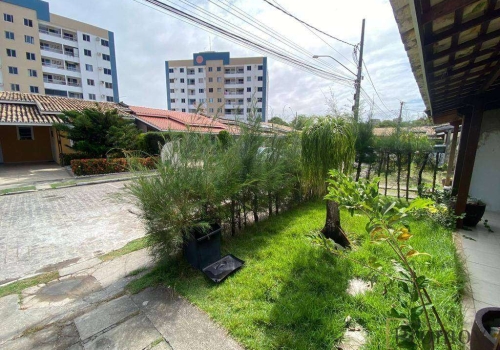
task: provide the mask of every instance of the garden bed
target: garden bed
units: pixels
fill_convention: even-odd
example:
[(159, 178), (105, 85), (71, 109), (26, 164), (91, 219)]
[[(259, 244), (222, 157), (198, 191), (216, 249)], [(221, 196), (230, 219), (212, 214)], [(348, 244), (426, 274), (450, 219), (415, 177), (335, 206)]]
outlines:
[[(75, 159), (71, 160), (71, 170), (75, 176), (91, 175), (110, 174), (124, 172), (129, 170), (129, 159), (125, 158), (99, 158), (97, 159)], [(153, 157), (147, 158), (133, 158), (134, 161), (149, 169), (155, 168), (157, 159)]]
[[(223, 239), (222, 254), (232, 253), (245, 261), (245, 267), (219, 285), (215, 285), (197, 270), (188, 269), (185, 262), (176, 262), (168, 266), (160, 266), (127, 287), (133, 293), (149, 286), (161, 283), (173, 287), (182, 295), (205, 311), (228, 331), (248, 349), (332, 349), (340, 340), (345, 330), (345, 320), (348, 315), (368, 332), (367, 349), (386, 348), (386, 323), (391, 306), (401, 292), (395, 283), (389, 283), (385, 277), (375, 277), (372, 271), (348, 260), (332, 255), (322, 248), (313, 245), (307, 235), (312, 231), (320, 229), (324, 223), (325, 208), (323, 201), (304, 204), (295, 209), (251, 226), (235, 237)], [(452, 240), (452, 232), (428, 221), (412, 222), (412, 246), (417, 250), (429, 253), (431, 257), (423, 257), (415, 260), (421, 272), (432, 279), (430, 291), (436, 307), (440, 312), (447, 329), (461, 331), (463, 321), (460, 298), (463, 285), (463, 271)], [(385, 272), (392, 273), (391, 254), (388, 246), (371, 244), (365, 230), (366, 218), (356, 215), (352, 217), (343, 212), (342, 217), (344, 227), (350, 238), (355, 240), (357, 247), (350, 257), (367, 263), (371, 256), (376, 255), (381, 261)], [(362, 295), (351, 296), (347, 292), (349, 281), (354, 278), (375, 282), (373, 289)], [(389, 333), (394, 349), (395, 325), (389, 323)]]

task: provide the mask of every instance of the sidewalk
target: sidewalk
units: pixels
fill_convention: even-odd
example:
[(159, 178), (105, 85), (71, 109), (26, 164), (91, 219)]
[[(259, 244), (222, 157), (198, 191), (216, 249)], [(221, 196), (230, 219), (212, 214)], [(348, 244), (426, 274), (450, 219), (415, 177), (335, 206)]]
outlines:
[(165, 287), (149, 288), (135, 295), (128, 295), (124, 289), (129, 282), (145, 273), (140, 271), (152, 266), (152, 262), (146, 250), (144, 249), (104, 262), (96, 258), (74, 264), (59, 270), (60, 279), (26, 289), (19, 295), (11, 295), (0, 298), (0, 349), (52, 348), (57, 349), (130, 349), (223, 350), (241, 350), (240, 346), (210, 320), (208, 316), (176, 294), (172, 289)]

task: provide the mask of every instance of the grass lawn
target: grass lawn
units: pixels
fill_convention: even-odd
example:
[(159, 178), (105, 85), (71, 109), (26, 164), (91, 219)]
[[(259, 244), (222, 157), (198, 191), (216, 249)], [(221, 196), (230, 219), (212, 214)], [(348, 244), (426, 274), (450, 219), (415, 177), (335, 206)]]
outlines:
[(126, 245), (121, 248), (102, 255), (97, 257), (102, 261), (106, 261), (111, 260), (117, 257), (145, 248), (147, 246), (146, 237), (143, 237), (136, 239), (127, 243)]
[[(345, 317), (350, 316), (365, 328), (369, 335), (367, 349), (386, 349), (386, 322), (388, 313), (399, 294), (398, 286), (384, 277), (373, 276), (370, 270), (357, 264), (325, 252), (323, 248), (312, 245), (307, 234), (322, 227), (326, 215), (323, 201), (304, 204), (290, 211), (249, 227), (234, 238), (225, 238), (223, 244), (223, 254), (231, 253), (245, 261), (245, 267), (219, 285), (214, 284), (197, 271), (186, 267), (185, 262), (176, 262), (166, 266), (160, 266), (128, 286), (129, 291), (136, 292), (146, 287), (161, 283), (174, 287), (179, 293), (206, 312), (217, 322), (227, 329), (234, 338), (249, 349), (332, 349), (345, 331)], [(433, 257), (420, 257), (415, 260), (420, 268), (434, 281), (429, 288), (430, 292), (447, 328), (457, 331), (462, 329), (462, 318), (460, 298), (463, 282), (463, 271), (456, 255), (451, 232), (428, 221), (413, 222), (411, 244), (417, 250), (429, 253)], [(351, 216), (342, 212), (343, 226), (351, 238), (355, 240), (356, 248), (350, 257), (366, 262), (374, 254), (382, 261), (384, 272), (393, 273), (390, 260), (393, 256), (387, 246), (371, 244), (364, 228), (367, 219), (359, 215)], [(351, 296), (345, 292), (349, 281), (353, 276), (375, 281), (374, 289), (363, 295)], [(395, 326), (391, 324), (390, 333), (391, 340), (395, 338)]]
[(63, 187), (75, 186), (76, 184), (76, 182), (74, 181), (70, 181), (66, 182), (61, 182), (50, 184), (51, 188), (55, 189)]
[(49, 282), (55, 279), (59, 278), (59, 273), (56, 271), (50, 272), (14, 282), (5, 286), (0, 287), (0, 298), (12, 294), (19, 294), (23, 290), (30, 287), (40, 284)]
[(0, 190), (0, 195), (6, 194), (8, 193), (26, 191), (34, 190), (37, 188), (34, 186), (25, 186), (23, 187), (11, 188)]

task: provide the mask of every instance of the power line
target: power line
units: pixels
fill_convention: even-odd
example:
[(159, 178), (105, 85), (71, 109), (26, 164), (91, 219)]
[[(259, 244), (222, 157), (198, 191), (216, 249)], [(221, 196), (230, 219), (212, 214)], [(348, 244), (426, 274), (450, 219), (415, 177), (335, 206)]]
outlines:
[(267, 0), (263, 0), (263, 1), (282, 12), (298, 21), (299, 22), (323, 34), (331, 38), (343, 43), (354, 47), (355, 45), (335, 37), (317, 28), (298, 18), (282, 8), (279, 7), (272, 3)]
[(363, 66), (364, 66), (368, 76), (370, 82), (377, 96), (384, 107), (389, 111), (391, 111), (385, 104), (377, 90), (374, 84), (370, 74), (366, 65), (364, 61), (363, 62)]

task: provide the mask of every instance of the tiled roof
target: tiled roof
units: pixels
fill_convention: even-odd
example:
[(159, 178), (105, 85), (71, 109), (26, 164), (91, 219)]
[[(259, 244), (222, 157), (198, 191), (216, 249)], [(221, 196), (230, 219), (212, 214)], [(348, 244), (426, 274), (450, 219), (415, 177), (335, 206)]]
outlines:
[(134, 106), (128, 107), (136, 114), (136, 118), (160, 130), (165, 130), (185, 131), (189, 130), (201, 132), (209, 132), (218, 133), (219, 131), (226, 130), (225, 125), (208, 117), (198, 114), (166, 110)]
[(5, 123), (12, 124), (10, 123), (29, 124), (45, 124), (62, 123), (62, 120), (57, 116), (53, 114), (41, 114), (37, 106), (33, 104), (20, 104), (0, 103), (0, 124)]
[[(424, 134), (428, 136), (432, 136), (436, 133), (435, 132), (434, 128), (430, 126), (422, 126), (418, 127), (414, 127), (404, 128), (403, 126), (402, 130), (417, 134)], [(395, 132), (396, 128), (392, 127), (378, 127), (380, 128), (375, 128), (374, 127), (373, 132), (375, 136), (389, 136), (393, 134)]]
[(125, 116), (132, 116), (131, 111), (126, 107), (120, 104), (111, 102), (97, 102), (73, 98), (60, 97), (37, 94), (22, 93), (14, 92), (0, 92), (0, 103), (11, 102), (33, 102), (37, 103), (42, 113), (49, 112), (61, 113), (67, 111), (73, 111), (71, 110), (81, 111), (85, 109), (96, 108), (100, 108), (105, 111), (117, 109), (120, 115)]

